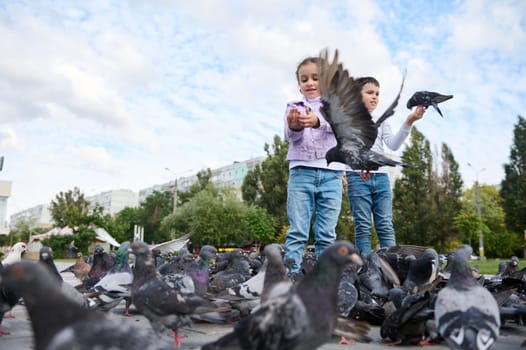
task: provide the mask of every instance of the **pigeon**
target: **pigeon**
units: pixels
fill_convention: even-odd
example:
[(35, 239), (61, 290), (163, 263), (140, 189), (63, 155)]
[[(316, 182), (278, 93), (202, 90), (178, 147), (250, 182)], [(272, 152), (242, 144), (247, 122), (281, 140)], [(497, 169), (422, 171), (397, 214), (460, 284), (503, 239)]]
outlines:
[(489, 349), (499, 336), (500, 318), (498, 305), (492, 294), (485, 288), (479, 284), (472, 274), (468, 261), (473, 251), (470, 245), (461, 245), (454, 253), (451, 263), (451, 274), (446, 286), (439, 291), (435, 304), (435, 322), (438, 332), (452, 349)]
[(65, 269), (60, 272), (70, 272), (74, 274), (76, 278), (83, 282), (84, 280), (88, 275), (91, 269), (91, 265), (86, 262), (81, 252), (77, 252), (77, 259), (74, 265), (72, 265)]
[(54, 262), (53, 253), (52, 248), (45, 246), (40, 249), (39, 254), (39, 261), (45, 265), (56, 279), (60, 282), (63, 282), (63, 278), (58, 271), (58, 270)]
[(377, 138), (378, 128), (384, 120), (394, 114), (394, 110), (397, 105), (403, 86), (403, 82), (397, 97), (380, 118), (375, 122), (362, 101), (361, 88), (338, 61), (338, 50), (336, 50), (333, 61), (329, 64), (328, 51), (324, 50), (320, 55), (319, 74), (319, 86), (323, 105), (319, 110), (331, 126), (338, 144), (326, 153), (326, 159), (328, 164), (334, 161), (345, 163), (355, 170), (360, 169), (364, 171), (376, 170), (381, 166), (410, 166), (407, 164), (396, 161), (370, 150)]
[[(215, 258), (217, 254), (217, 250), (214, 246), (210, 245), (206, 245), (200, 248), (198, 259), (194, 260), (184, 268), (181, 272), (191, 277), (194, 283), (195, 289), (195, 293), (200, 296), (203, 296), (207, 293), (210, 275), (209, 270), (211, 261)], [(187, 254), (191, 256), (193, 255)]]
[[(1, 283), (0, 284), (0, 336), (10, 334), (7, 331), (3, 330), (1, 326), (4, 316), (4, 314), (8, 312), (16, 305), (20, 298), (20, 296), (11, 289)], [(0, 275), (4, 269), (3, 265), (0, 261)]]
[(191, 325), (191, 314), (196, 314), (216, 311), (220, 311), (220, 307), (205, 299), (195, 294), (184, 294), (168, 285), (161, 277), (156, 268), (155, 262), (148, 246), (142, 242), (135, 242), (131, 244), (131, 253), (135, 255), (135, 266), (133, 272), (133, 280), (131, 292), (132, 301), (138, 311), (146, 317), (154, 330), (158, 335), (162, 335), (165, 330), (172, 330), (176, 348), (182, 344), (180, 342), (182, 337), (178, 335), (177, 331), (179, 327)]
[(112, 268), (115, 263), (110, 255), (104, 251), (104, 248), (98, 245), (95, 249), (93, 256), (93, 262), (90, 270), (87, 276), (83, 281), (83, 285), (85, 290), (89, 290)]
[(421, 105), (425, 108), (430, 107), (428, 106), (433, 106), (438, 113), (443, 117), (442, 113), (439, 108), (438, 104), (453, 98), (453, 95), (444, 95), (436, 92), (426, 91), (416, 91), (412, 96), (407, 102), (407, 108), (410, 109), (415, 106)]
[(22, 257), (27, 250), (27, 245), (23, 242), (16, 242), (11, 248), (8, 253), (6, 257), (1, 261), (4, 266), (20, 261)]
[(406, 345), (424, 345), (428, 334), (427, 329), (428, 322), (433, 320), (434, 314), (431, 303), (431, 295), (428, 291), (424, 293), (411, 294), (404, 297), (399, 308), (385, 319), (381, 327), (380, 332), (382, 338), (386, 339)]
[(252, 277), (251, 273), (249, 269), (249, 265), (247, 261), (243, 259), (242, 250), (240, 249), (235, 249), (224, 256), (228, 262), (228, 263), (224, 265), (223, 269), (212, 274), (209, 279), (208, 286), (208, 293), (217, 294), (225, 291), (229, 288), (246, 281)]
[(412, 294), (422, 291), (422, 289), (428, 286), (437, 278), (439, 270), (439, 259), (438, 254), (433, 248), (427, 248), (421, 256), (409, 262), (409, 267), (407, 276), (403, 283), (403, 287)]
[(45, 246), (40, 249), (39, 254), (39, 263), (43, 264), (53, 276), (58, 286), (60, 286), (61, 290), (64, 295), (83, 307), (90, 308), (94, 306), (95, 302), (90, 300), (69, 283), (63, 281), (62, 277), (59, 273), (54, 262), (52, 248)]
[(96, 297), (98, 307), (105, 311), (107, 311), (118, 305), (124, 298), (125, 304), (124, 316), (129, 316), (129, 307), (131, 304), (131, 286), (133, 279), (133, 274), (128, 261), (129, 259), (129, 250), (130, 242), (122, 242), (116, 253), (116, 260), (114, 266), (93, 286), (92, 290), (95, 292), (101, 292)]
[(171, 344), (162, 342), (149, 330), (124, 323), (116, 319), (107, 317), (101, 312), (84, 308), (63, 295), (52, 274), (43, 264), (30, 261), (21, 261), (6, 267), (0, 277), (1, 283), (19, 292), (23, 299), (32, 323), (35, 350), (58, 350), (75, 349), (79, 350), (98, 349), (167, 349), (172, 349)]
[(255, 311), (248, 316), (242, 319), (235, 325), (234, 330), (215, 341), (203, 346), (201, 350), (234, 349), (262, 349), (275, 350), (280, 349), (295, 350), (302, 349), (309, 350), (317, 348), (330, 339), (335, 328), (337, 317), (337, 290), (342, 271), (346, 264), (351, 261), (361, 264), (362, 262), (357, 249), (349, 242), (335, 242), (325, 249), (319, 257), (318, 262), (312, 271), (290, 289), (280, 295), (276, 295), (270, 298)]
[(502, 278), (507, 277), (508, 277), (515, 272), (520, 270), (519, 265), (519, 260), (517, 256), (512, 256), (510, 260), (508, 261), (504, 270), (501, 275)]

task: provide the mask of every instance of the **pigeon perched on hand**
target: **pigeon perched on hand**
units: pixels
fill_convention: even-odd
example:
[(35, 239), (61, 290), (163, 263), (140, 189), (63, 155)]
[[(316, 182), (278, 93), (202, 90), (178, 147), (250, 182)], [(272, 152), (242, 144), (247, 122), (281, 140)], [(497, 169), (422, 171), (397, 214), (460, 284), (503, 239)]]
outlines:
[(365, 171), (376, 170), (381, 166), (410, 166), (407, 164), (396, 161), (373, 151), (371, 149), (377, 137), (377, 130), (380, 124), (389, 117), (394, 114), (394, 110), (397, 105), (403, 85), (403, 81), (397, 97), (375, 124), (371, 115), (363, 103), (361, 92), (361, 88), (338, 60), (338, 50), (335, 51), (333, 61), (329, 63), (328, 51), (324, 50), (320, 55), (319, 72), (319, 85), (323, 106), (320, 111), (331, 127), (337, 140), (337, 145), (327, 152), (326, 159), (328, 164), (334, 161), (345, 163), (355, 169), (360, 169)]
[(301, 349), (308, 350), (317, 348), (330, 339), (336, 325), (337, 315), (337, 294), (340, 277), (346, 264), (352, 261), (361, 264), (362, 262), (357, 250), (352, 244), (345, 242), (336, 242), (327, 247), (321, 255), (314, 269), (310, 272), (291, 289), (287, 289), (283, 294), (272, 296), (255, 311), (238, 322), (233, 331), (214, 342), (203, 346), (202, 350), (238, 349), (297, 350)]
[(453, 98), (453, 95), (444, 95), (436, 92), (426, 91), (416, 91), (413, 95), (407, 102), (407, 108), (410, 109), (415, 106), (421, 105), (425, 108), (427, 108), (432, 105), (438, 113), (443, 117), (442, 113), (439, 108), (438, 104)]
[(87, 309), (77, 304), (63, 294), (52, 275), (44, 265), (36, 262), (28, 261), (21, 261), (6, 267), (0, 277), (1, 283), (19, 292), (23, 298), (31, 320), (36, 350), (56, 350), (75, 349), (79, 350), (98, 349), (149, 349), (172, 349), (171, 344), (161, 342), (148, 330), (123, 323), (115, 319), (111, 319), (101, 312)]
[(492, 294), (473, 277), (468, 261), (473, 251), (469, 245), (463, 245), (454, 252), (451, 263), (451, 274), (446, 286), (439, 291), (435, 304), (435, 322), (439, 333), (452, 349), (489, 349), (499, 336), (500, 318), (498, 305)]

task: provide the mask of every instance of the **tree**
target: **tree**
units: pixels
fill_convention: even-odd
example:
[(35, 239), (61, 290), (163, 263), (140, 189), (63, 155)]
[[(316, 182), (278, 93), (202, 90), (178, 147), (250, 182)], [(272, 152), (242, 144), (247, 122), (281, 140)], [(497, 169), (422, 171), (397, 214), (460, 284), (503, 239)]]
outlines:
[(163, 192), (155, 191), (145, 199), (140, 205), (139, 215), (140, 225), (144, 227), (144, 238), (145, 242), (160, 243), (172, 238), (164, 232), (159, 231), (162, 220), (167, 216), (172, 213), (173, 203), (173, 194), (167, 191)]
[(84, 198), (84, 194), (76, 186), (74, 189), (66, 192), (60, 192), (51, 202), (50, 209), (51, 217), (55, 225), (62, 228), (67, 226), (71, 228), (79, 227), (82, 225), (87, 223), (90, 202)]
[(519, 254), (522, 249), (521, 241), (517, 235), (513, 235), (506, 231), (505, 216), (502, 206), (502, 200), (496, 187), (489, 185), (481, 185), (479, 189), (481, 217), (480, 223), (478, 218), (476, 206), (476, 184), (473, 187), (465, 191), (461, 199), (462, 206), (461, 210), (453, 222), (455, 226), (461, 234), (463, 241), (473, 246), (475, 251), (478, 251), (479, 239), (479, 224), (484, 237), (484, 245), (486, 256), (506, 258)]
[(196, 245), (211, 244), (221, 246), (241, 245), (247, 241), (260, 241), (268, 243), (273, 241), (275, 230), (274, 220), (264, 209), (244, 204), (235, 197), (231, 191), (223, 189), (217, 194), (213, 191), (205, 190), (198, 193), (189, 201), (181, 206), (174, 214), (165, 218), (162, 223), (161, 230), (176, 237), (192, 231), (192, 242)]
[(428, 229), (434, 243), (435, 248), (442, 251), (449, 251), (455, 247), (450, 243), (458, 241), (458, 232), (454, 224), (454, 220), (460, 212), (463, 181), (462, 180), (458, 165), (451, 150), (446, 144), (442, 144), (441, 161), (441, 172), (434, 174), (433, 185), (433, 201), (434, 199), (433, 218), (435, 224)]
[(402, 169), (403, 176), (395, 182), (393, 204), (393, 220), (398, 244), (433, 245), (433, 237), (430, 235), (429, 230), (433, 223), (432, 213), (434, 204), (431, 194), (431, 190), (433, 186), (432, 158), (429, 141), (413, 126), (411, 133), (411, 143), (404, 151), (402, 157), (403, 161), (412, 165), (413, 167)]
[(183, 204), (187, 202), (191, 199), (198, 193), (208, 188), (211, 190), (218, 192), (215, 187), (211, 181), (212, 173), (209, 167), (205, 170), (200, 171), (196, 174), (197, 182), (191, 185), (188, 191), (182, 192), (178, 192), (178, 204), (177, 202), (178, 207)]
[(518, 116), (518, 120), (514, 130), (514, 138), (510, 153), (510, 162), (504, 165), (505, 177), (501, 184), (501, 189), (500, 193), (503, 199), (503, 209), (504, 207), (507, 228), (521, 236), (526, 228), (526, 135), (526, 120), (522, 116)]
[(243, 182), (242, 189), (243, 200), (249, 204), (254, 204), (263, 208), (274, 217), (279, 227), (282, 228), (288, 224), (286, 209), (287, 194), (288, 174), (288, 162), (285, 157), (288, 151), (288, 145), (286, 141), (282, 141), (278, 135), (275, 135), (271, 153), (271, 146), (266, 143), (264, 149), (267, 155), (266, 159), (258, 166), (253, 170), (248, 172)]

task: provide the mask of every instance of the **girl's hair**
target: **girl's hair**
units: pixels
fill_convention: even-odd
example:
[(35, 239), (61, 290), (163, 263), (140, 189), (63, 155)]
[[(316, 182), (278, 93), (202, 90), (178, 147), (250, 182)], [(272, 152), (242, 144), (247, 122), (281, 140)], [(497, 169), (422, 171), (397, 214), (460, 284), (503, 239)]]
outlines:
[(304, 59), (298, 64), (295, 74), (296, 74), (297, 81), (299, 82), (299, 69), (304, 65), (311, 63), (318, 64), (320, 59), (321, 58), (312, 56)]
[(380, 87), (380, 85), (377, 79), (373, 78), (375, 77), (365, 76), (367, 77), (362, 77), (355, 79), (356, 85), (357, 83), (360, 88), (363, 87), (365, 84), (370, 83), (371, 83), (378, 87)]

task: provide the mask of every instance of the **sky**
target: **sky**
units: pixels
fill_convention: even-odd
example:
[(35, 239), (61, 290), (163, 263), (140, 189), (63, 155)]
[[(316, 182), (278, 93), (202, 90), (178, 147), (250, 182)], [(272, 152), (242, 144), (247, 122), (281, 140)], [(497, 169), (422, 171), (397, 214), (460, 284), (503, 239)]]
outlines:
[(401, 101), (389, 122), (396, 132), (410, 112), (404, 104), (415, 91), (426, 90), (455, 95), (453, 99), (440, 105), (444, 119), (431, 108), (415, 125), (430, 142), (437, 157), (443, 143), (451, 149), (460, 169), (466, 187), (471, 187), (476, 179), (485, 184), (499, 184), (504, 176), (503, 165), (509, 162), (514, 128), (526, 108), (526, 0), (337, 1), (274, 0), (262, 1), (170, 1), (166, 0), (20, 1), (0, 1), (0, 155), (5, 158), (0, 180), (12, 181), (12, 192), (7, 205), (7, 216), (52, 200), (60, 192), (78, 188), (88, 196), (114, 189), (129, 189), (136, 191), (208, 168), (214, 168), (265, 155), (264, 143), (272, 144), (274, 135), (283, 136), (283, 118), (286, 102), (300, 98), (295, 73), (297, 64), (306, 56), (317, 56), (323, 48), (339, 50), (342, 62), (353, 76), (373, 75), (382, 83), (378, 111), (383, 111), (396, 96), (404, 70), (407, 74)]

